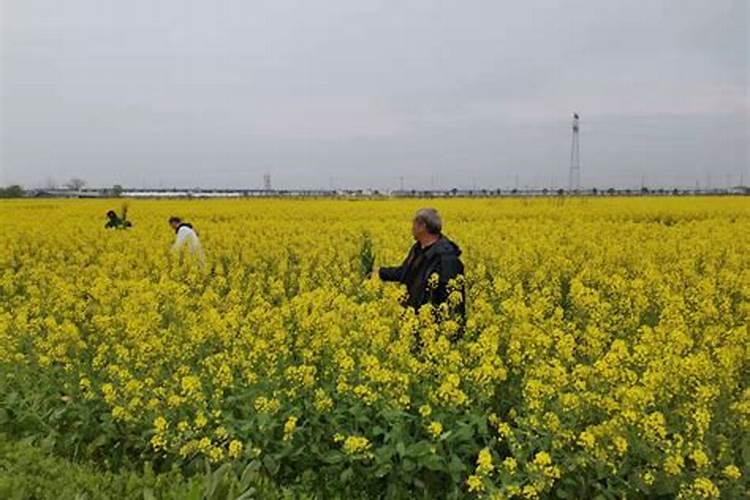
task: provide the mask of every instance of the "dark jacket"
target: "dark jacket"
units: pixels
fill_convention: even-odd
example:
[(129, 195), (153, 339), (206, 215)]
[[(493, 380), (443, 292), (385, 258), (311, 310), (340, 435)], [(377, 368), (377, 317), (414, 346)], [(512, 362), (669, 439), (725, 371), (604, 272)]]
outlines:
[[(418, 309), (423, 305), (430, 303), (436, 306), (446, 301), (448, 296), (448, 282), (464, 273), (464, 266), (460, 259), (461, 251), (457, 244), (442, 236), (434, 243), (423, 250), (418, 242), (411, 249), (403, 264), (399, 267), (381, 268), (379, 272), (380, 279), (384, 281), (395, 281), (406, 285), (408, 293), (405, 305)], [(431, 288), (428, 283), (429, 279), (432, 274), (437, 274), (438, 281), (436, 286)], [(455, 310), (463, 317), (465, 309), (463, 301)], [(462, 287), (462, 299), (464, 295)]]
[(116, 216), (109, 216), (104, 228), (111, 229), (122, 229), (132, 227), (132, 223), (115, 215)]

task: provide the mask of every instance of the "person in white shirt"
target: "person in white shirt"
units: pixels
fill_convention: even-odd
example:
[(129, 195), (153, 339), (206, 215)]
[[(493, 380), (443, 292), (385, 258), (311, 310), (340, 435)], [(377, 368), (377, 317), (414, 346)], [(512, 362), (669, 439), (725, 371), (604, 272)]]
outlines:
[(179, 251), (184, 247), (192, 254), (196, 256), (203, 262), (204, 256), (202, 247), (196, 231), (191, 224), (184, 222), (179, 217), (173, 216), (169, 218), (169, 223), (176, 233), (176, 238), (172, 248), (173, 251)]

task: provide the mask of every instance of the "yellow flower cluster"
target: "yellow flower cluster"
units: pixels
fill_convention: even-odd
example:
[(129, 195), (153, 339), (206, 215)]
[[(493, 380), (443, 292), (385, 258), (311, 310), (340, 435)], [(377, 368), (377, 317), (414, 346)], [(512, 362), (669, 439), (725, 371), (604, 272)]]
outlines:
[(283, 430), (283, 441), (287, 441), (291, 440), (295, 431), (297, 427), (297, 418), (292, 416), (288, 418), (284, 425)]
[[(605, 471), (626, 489), (612, 496), (677, 495), (708, 498), (737, 494), (749, 474), (741, 446), (750, 434), (750, 330), (750, 201), (744, 198), (547, 199), (531, 200), (431, 200), (443, 214), (447, 234), (462, 246), (467, 275), (461, 284), (452, 284), (449, 301), (462, 300), (456, 286), (465, 286), (467, 314), (465, 328), (427, 307), (416, 313), (400, 306), (403, 287), (360, 275), (358, 256), (365, 231), (371, 238), (378, 266), (400, 263), (410, 244), (409, 221), (420, 200), (342, 202), (329, 200), (134, 201), (129, 205), (133, 229), (107, 232), (102, 217), (115, 201), (71, 200), (0, 202), (0, 375), (4, 386), (23, 394), (22, 377), (48, 385), (41, 392), (58, 395), (55, 403), (96, 409), (103, 429), (144, 455), (184, 463), (198, 456), (218, 463), (273, 453), (288, 460), (307, 455), (290, 449), (330, 447), (348, 460), (400, 456), (398, 451), (376, 453), (393, 426), (405, 429), (404, 453), (424, 439), (431, 448), (430, 456), (412, 453), (435, 471), (459, 461), (464, 465), (458, 487), (480, 495), (542, 497), (592, 471)], [(207, 254), (202, 267), (168, 251), (174, 237), (165, 220), (176, 213), (195, 224)]]
[(349, 436), (344, 439), (342, 447), (345, 453), (349, 455), (353, 455), (362, 454), (366, 452), (371, 448), (371, 444), (367, 438), (362, 436)]

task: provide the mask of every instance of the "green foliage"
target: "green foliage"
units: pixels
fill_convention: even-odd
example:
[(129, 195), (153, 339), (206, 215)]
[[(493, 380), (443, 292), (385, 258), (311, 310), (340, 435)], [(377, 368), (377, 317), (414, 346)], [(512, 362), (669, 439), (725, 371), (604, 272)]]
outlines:
[(369, 233), (365, 232), (362, 237), (359, 254), (360, 266), (360, 272), (363, 277), (369, 277), (373, 271), (375, 259), (375, 254), (373, 249), (373, 245), (371, 237)]
[(194, 492), (200, 492), (200, 484), (196, 481), (186, 481), (177, 472), (155, 475), (147, 465), (141, 475), (130, 472), (113, 473), (97, 471), (90, 467), (74, 463), (52, 456), (42, 448), (35, 447), (25, 442), (9, 442), (0, 438), (0, 498), (11, 499), (83, 498), (91, 500), (113, 498), (162, 498), (167, 499), (190, 498), (199, 498)]
[(279, 487), (263, 476), (251, 465), (241, 467), (237, 464), (226, 464), (213, 470), (206, 463), (204, 472), (187, 478), (177, 469), (156, 473), (149, 461), (144, 464), (142, 470), (122, 470), (115, 472), (99, 470), (91, 465), (77, 463), (57, 457), (43, 447), (31, 445), (28, 441), (9, 441), (0, 434), (0, 497), (7, 500), (46, 499), (82, 499), (91, 500), (106, 499), (223, 500), (310, 498), (298, 491)]
[(20, 198), (24, 196), (25, 192), (23, 188), (19, 185), (11, 185), (4, 188), (0, 188), (0, 198)]

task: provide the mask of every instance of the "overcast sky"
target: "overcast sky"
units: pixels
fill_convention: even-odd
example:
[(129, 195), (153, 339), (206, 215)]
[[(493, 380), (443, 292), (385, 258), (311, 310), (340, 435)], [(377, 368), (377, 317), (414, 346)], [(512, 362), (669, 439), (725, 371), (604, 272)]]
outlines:
[(353, 187), (398, 188), (402, 176), (406, 188), (547, 186), (567, 184), (572, 111), (580, 112), (582, 182), (585, 186), (634, 185), (693, 185), (739, 183), (741, 170), (750, 183), (750, 101), (750, 12), (748, 0), (430, 1), (323, 0), (319, 1), (253, 0), (0, 0), (2, 21), (0, 84), (0, 184), (16, 182), (31, 186), (78, 176), (95, 186), (261, 187), (264, 172), (271, 174), (274, 187)]

